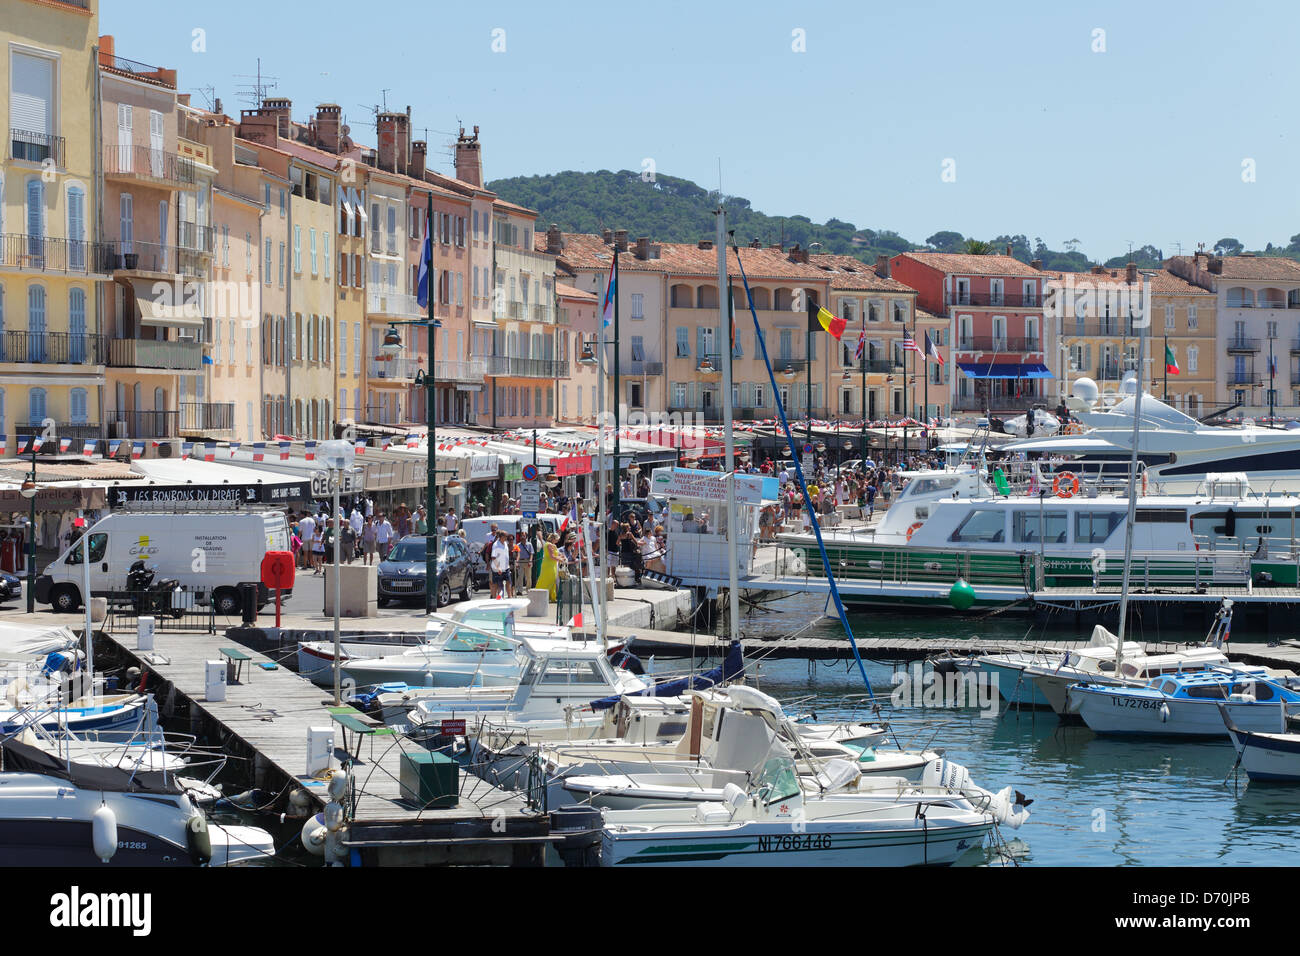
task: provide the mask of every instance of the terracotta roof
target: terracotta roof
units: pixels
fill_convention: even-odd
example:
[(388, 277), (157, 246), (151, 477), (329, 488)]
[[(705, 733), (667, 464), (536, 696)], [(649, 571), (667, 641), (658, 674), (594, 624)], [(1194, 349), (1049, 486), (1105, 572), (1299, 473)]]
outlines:
[(1001, 254), (991, 255), (981, 255), (928, 252), (905, 252), (894, 258), (909, 258), (945, 274), (976, 275), (1014, 275), (1032, 277), (1041, 276), (1041, 272), (1013, 257)]
[[(1236, 256), (1222, 258), (1222, 273), (1211, 273), (1221, 279), (1300, 281), (1300, 262), (1286, 258), (1266, 256)], [(1173, 257), (1190, 267), (1193, 256)]]
[[(620, 271), (664, 273), (674, 276), (717, 277), (717, 252), (715, 248), (700, 249), (697, 243), (650, 243), (659, 249), (659, 258), (639, 259), (635, 253), (635, 239), (630, 239), (628, 251), (620, 255)], [(821, 283), (830, 281), (832, 276), (816, 265), (792, 261), (789, 252), (767, 247), (758, 248), (740, 247), (740, 255), (746, 274), (750, 279), (805, 280)], [(613, 245), (607, 245), (599, 235), (564, 233), (562, 237), (562, 250), (557, 259), (569, 269), (609, 270), (612, 261)], [(538, 231), (534, 237), (536, 251), (546, 251), (546, 234)], [(727, 259), (729, 270), (738, 278), (735, 253), (729, 253)], [(900, 291), (908, 288), (897, 283)]]
[[(1189, 282), (1165, 269), (1151, 271), (1151, 287), (1153, 295), (1198, 295), (1213, 296), (1214, 293)], [(1068, 276), (1072, 276), (1075, 283), (1089, 282), (1122, 283), (1126, 281), (1126, 271), (1121, 268), (1111, 268), (1102, 273), (1044, 270), (1043, 275), (1051, 278), (1064, 280)], [(1144, 275), (1139, 270), (1138, 281), (1140, 284)]]
[[(143, 476), (132, 471), (129, 462), (115, 459), (85, 459), (84, 463), (77, 461), (46, 461), (38, 455), (36, 469), (36, 480), (40, 483), (73, 482), (86, 479), (102, 481), (109, 480), (140, 480)], [(6, 480), (20, 482), (30, 477), (31, 466), (30, 459), (24, 460), (9, 460), (0, 462), (0, 481)]]
[[(492, 199), (493, 208), (500, 207), (503, 209), (522, 214), (535, 220), (538, 215), (537, 211), (503, 200), (498, 197)], [(544, 247), (543, 249), (537, 251), (545, 251)]]
[(558, 297), (584, 301), (588, 301), (593, 303), (597, 301), (597, 295), (580, 290), (573, 286), (557, 282), (555, 287)]
[(894, 279), (880, 276), (875, 272), (874, 266), (848, 255), (828, 254), (810, 255), (810, 262), (830, 275), (831, 290), (861, 290), (916, 294), (916, 290)]

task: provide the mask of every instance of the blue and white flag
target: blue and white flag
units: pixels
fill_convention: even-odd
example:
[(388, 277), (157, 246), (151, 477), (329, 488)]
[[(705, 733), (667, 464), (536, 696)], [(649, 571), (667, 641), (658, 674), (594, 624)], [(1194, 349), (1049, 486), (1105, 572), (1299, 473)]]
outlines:
[(430, 228), (430, 222), (426, 220), (425, 237), (418, 275), (417, 284), (417, 300), (420, 308), (427, 308), (430, 296), (430, 287), (432, 271), (432, 238)]
[(603, 327), (608, 328), (612, 323), (617, 292), (616, 287), (616, 261), (617, 253), (615, 253), (615, 259), (612, 263), (602, 307)]

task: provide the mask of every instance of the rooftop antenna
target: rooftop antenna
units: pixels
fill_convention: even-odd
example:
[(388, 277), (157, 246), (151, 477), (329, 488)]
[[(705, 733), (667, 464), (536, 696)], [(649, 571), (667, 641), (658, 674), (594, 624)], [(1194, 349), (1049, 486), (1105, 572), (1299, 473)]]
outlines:
[(241, 100), (247, 103), (254, 109), (260, 108), (263, 102), (271, 91), (275, 90), (278, 84), (278, 77), (263, 74), (261, 70), (261, 61), (260, 56), (257, 60), (257, 71), (255, 75), (236, 75), (237, 79), (254, 80), (251, 84), (246, 83), (238, 87), (237, 92)]
[(201, 96), (208, 107), (208, 112), (216, 112), (216, 105), (218, 101), (215, 94), (215, 87), (210, 85), (192, 88), (199, 96)]
[(1182, 255), (1182, 243), (1177, 241), (1174, 243), (1177, 253), (1177, 255), (1180, 256)]

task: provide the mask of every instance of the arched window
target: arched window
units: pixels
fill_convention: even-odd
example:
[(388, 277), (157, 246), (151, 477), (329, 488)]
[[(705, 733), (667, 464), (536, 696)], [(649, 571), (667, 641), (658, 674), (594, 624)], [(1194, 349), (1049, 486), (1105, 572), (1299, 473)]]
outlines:
[[(750, 291), (753, 298), (753, 302), (755, 310), (771, 310), (771, 294), (769, 290), (765, 288), (755, 288), (751, 287)], [(742, 295), (735, 300), (740, 304), (738, 308), (745, 307), (745, 302), (742, 288)]]
[(1286, 298), (1285, 294), (1280, 288), (1271, 288), (1260, 289), (1257, 295), (1257, 307), (1262, 308), (1286, 308)]
[(73, 388), (70, 392), (69, 418), (72, 424), (85, 424), (87, 420), (87, 390), (83, 388)]
[(691, 308), (693, 305), (693, 294), (690, 286), (683, 284), (678, 284), (671, 287), (670, 292), (670, 307), (675, 308)]
[(1248, 288), (1240, 287), (1232, 287), (1227, 290), (1226, 299), (1227, 307), (1234, 308), (1249, 308), (1254, 306), (1254, 292)]
[(46, 356), (46, 292), (43, 286), (36, 284), (29, 286), (28, 309), (28, 340), (27, 345), (28, 361), (34, 363), (44, 363)]
[(86, 312), (86, 298), (85, 291), (78, 287), (73, 287), (69, 293), (69, 359), (72, 364), (83, 364), (87, 359)]
[(792, 290), (785, 288), (779, 288), (774, 291), (774, 300), (773, 309), (777, 311), (790, 311), (793, 306), (793, 295)]
[(712, 285), (702, 285), (697, 290), (697, 307), (703, 309), (709, 308), (714, 309), (718, 308), (719, 302), (717, 287)]

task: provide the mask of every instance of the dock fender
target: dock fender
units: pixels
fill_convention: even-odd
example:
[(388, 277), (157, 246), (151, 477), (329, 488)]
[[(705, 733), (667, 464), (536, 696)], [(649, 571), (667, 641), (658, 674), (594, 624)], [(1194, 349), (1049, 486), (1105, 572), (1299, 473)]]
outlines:
[(92, 815), (92, 849), (96, 856), (104, 863), (108, 863), (115, 853), (118, 847), (117, 832), (117, 820), (115, 812), (105, 804), (101, 804)]
[(205, 817), (199, 812), (189, 818), (187, 825), (187, 843), (191, 858), (195, 865), (202, 866), (211, 861), (212, 855), (211, 840)]
[(329, 832), (325, 822), (323, 813), (318, 813), (306, 819), (301, 831), (301, 837), (304, 848), (310, 853), (316, 856), (324, 856), (325, 852), (326, 839)]
[(1159, 713), (1161, 718), (1162, 723), (1166, 723), (1169, 719), (1171, 712), (1167, 703), (1162, 703)]

